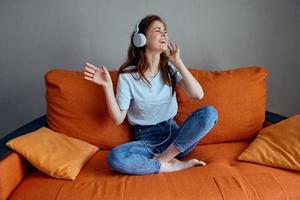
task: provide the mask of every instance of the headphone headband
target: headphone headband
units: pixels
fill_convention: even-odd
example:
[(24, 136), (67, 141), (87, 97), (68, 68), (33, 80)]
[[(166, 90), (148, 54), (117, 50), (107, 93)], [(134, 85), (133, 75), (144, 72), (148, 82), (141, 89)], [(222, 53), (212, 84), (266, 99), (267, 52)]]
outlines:
[(136, 24), (134, 29), (134, 33), (138, 33), (139, 29), (139, 24), (141, 20), (139, 20)]

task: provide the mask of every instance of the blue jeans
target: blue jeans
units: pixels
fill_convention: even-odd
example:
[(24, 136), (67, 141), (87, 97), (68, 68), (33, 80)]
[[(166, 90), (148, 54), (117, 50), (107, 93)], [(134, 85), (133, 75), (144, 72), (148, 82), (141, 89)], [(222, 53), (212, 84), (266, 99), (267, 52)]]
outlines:
[(181, 158), (193, 150), (199, 142), (215, 125), (218, 119), (218, 112), (213, 106), (207, 105), (196, 110), (191, 113), (180, 127), (173, 118), (159, 123), (155, 125), (133, 125), (132, 129), (134, 136), (134, 141), (120, 145), (112, 149), (109, 153), (107, 159), (108, 164), (111, 169), (120, 173), (141, 175), (146, 174), (159, 173), (161, 164), (157, 159), (153, 159), (153, 156), (162, 152), (173, 143), (177, 147), (180, 152), (175, 158)]

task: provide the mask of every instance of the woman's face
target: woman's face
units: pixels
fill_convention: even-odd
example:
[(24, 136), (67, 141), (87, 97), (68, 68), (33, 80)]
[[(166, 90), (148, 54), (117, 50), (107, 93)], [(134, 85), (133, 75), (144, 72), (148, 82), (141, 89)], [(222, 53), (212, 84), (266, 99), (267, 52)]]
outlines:
[(168, 46), (167, 48), (168, 40), (167, 31), (164, 26), (162, 22), (158, 21), (153, 21), (149, 27), (146, 34), (147, 40), (146, 48), (153, 51), (159, 51), (160, 53), (167, 50)]

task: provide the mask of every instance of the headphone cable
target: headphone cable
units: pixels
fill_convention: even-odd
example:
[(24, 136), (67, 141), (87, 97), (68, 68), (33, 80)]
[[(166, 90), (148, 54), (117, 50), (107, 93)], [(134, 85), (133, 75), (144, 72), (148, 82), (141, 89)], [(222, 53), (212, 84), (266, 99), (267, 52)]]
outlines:
[(153, 144), (148, 144), (144, 141), (143, 141), (146, 147), (153, 155), (158, 155), (154, 153), (146, 146), (150, 146), (155, 148), (159, 153), (160, 154), (162, 153), (159, 151), (160, 150), (155, 147), (164, 143), (170, 138), (171, 134), (171, 123), (169, 123), (169, 134), (167, 138), (168, 139), (166, 139), (162, 142), (158, 143), (160, 144), (151, 145)]

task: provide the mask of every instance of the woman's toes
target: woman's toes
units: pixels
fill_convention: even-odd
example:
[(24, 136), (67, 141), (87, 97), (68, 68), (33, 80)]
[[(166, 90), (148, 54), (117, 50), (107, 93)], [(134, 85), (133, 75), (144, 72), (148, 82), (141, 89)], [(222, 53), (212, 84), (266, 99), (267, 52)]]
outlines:
[(199, 161), (202, 166), (205, 166), (207, 164), (203, 161)]
[(191, 162), (196, 166), (201, 165), (202, 166), (206, 165), (206, 163), (197, 159), (191, 159), (190, 162)]

